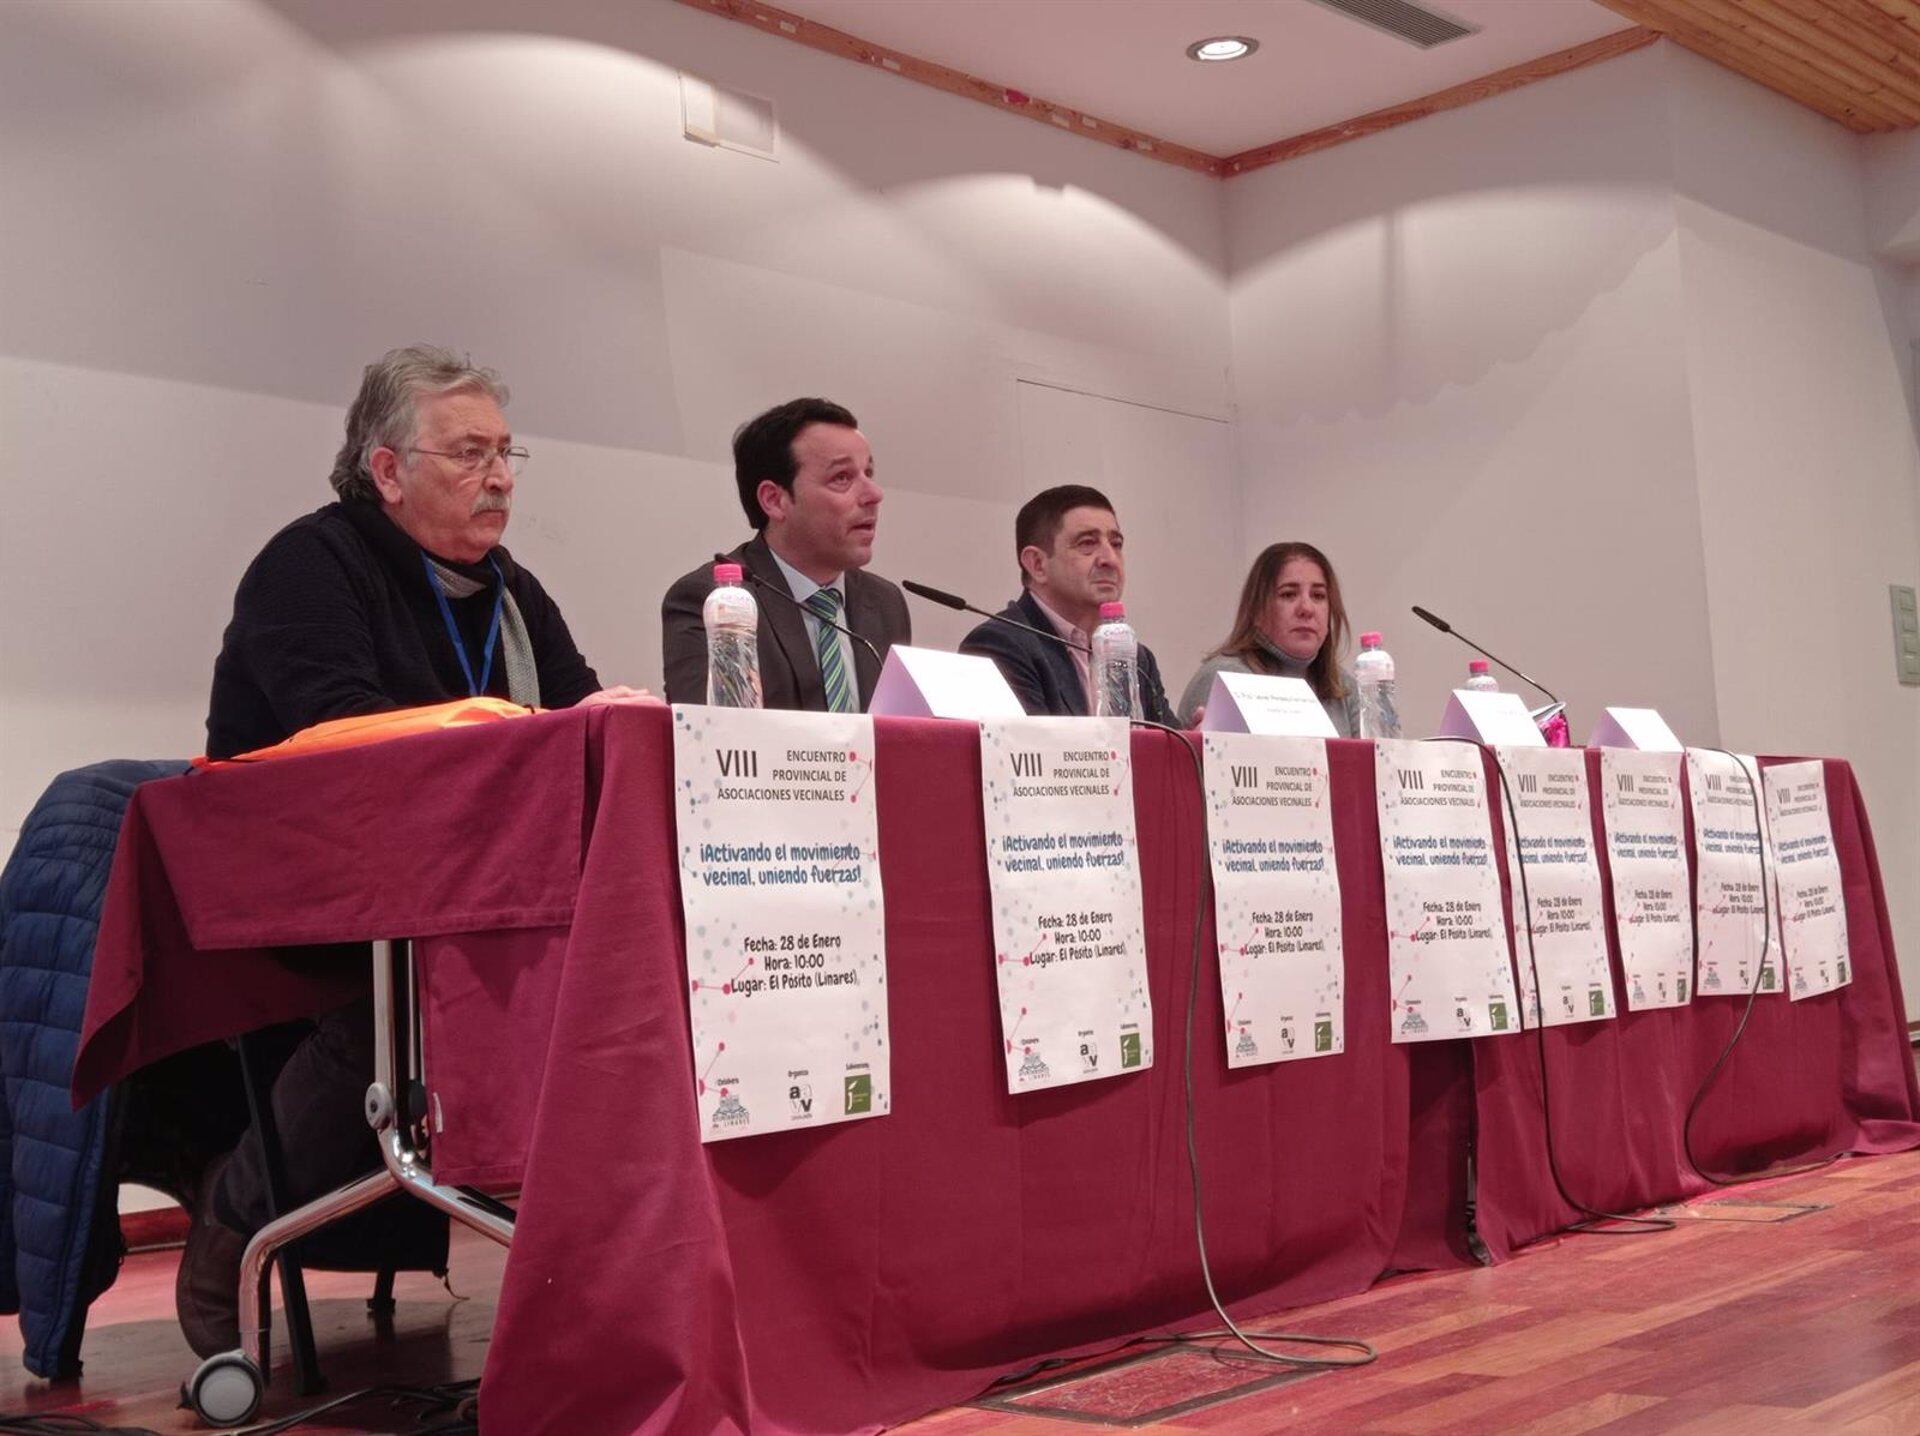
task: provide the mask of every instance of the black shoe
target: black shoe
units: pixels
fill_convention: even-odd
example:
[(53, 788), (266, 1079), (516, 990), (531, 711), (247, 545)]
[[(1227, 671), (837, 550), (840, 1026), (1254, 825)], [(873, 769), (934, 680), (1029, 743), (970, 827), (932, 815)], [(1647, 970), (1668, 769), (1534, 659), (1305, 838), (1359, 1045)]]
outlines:
[(192, 1217), (176, 1278), (176, 1306), (180, 1325), (193, 1352), (202, 1358), (237, 1349), (240, 1344), (238, 1287), (243, 1256), (249, 1236), (222, 1223), (214, 1214), (215, 1197), (227, 1163), (223, 1157), (207, 1170)]

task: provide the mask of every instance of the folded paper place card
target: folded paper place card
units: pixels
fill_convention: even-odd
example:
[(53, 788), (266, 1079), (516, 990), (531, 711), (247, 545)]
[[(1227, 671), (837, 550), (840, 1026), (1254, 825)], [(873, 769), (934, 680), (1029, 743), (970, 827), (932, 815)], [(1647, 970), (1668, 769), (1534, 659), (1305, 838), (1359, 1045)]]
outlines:
[(1683, 745), (1658, 712), (1650, 708), (1608, 707), (1595, 725), (1588, 746), (1607, 748), (1623, 748), (1654, 752), (1682, 752)]
[(890, 650), (869, 706), (870, 714), (879, 715), (977, 720), (1025, 716), (1025, 711), (996, 665), (988, 658), (895, 644)]
[(1543, 746), (1546, 742), (1529, 710), (1517, 694), (1499, 691), (1487, 692), (1458, 689), (1451, 693), (1437, 736), (1472, 739), (1488, 745), (1523, 746)]
[(1296, 678), (1221, 672), (1215, 676), (1200, 727), (1205, 731), (1330, 738), (1339, 736), (1320, 701), (1308, 683)]

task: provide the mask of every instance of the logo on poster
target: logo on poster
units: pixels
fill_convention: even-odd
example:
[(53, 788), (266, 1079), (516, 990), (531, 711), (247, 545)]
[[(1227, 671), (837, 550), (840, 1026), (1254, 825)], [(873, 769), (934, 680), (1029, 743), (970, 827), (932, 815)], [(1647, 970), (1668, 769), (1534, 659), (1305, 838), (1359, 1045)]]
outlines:
[(847, 1116), (872, 1111), (872, 1079), (869, 1073), (847, 1074), (844, 1080), (844, 1111)]
[(789, 1097), (794, 1118), (810, 1118), (813, 1113), (813, 1096), (810, 1084), (802, 1083), (793, 1083), (789, 1089)]

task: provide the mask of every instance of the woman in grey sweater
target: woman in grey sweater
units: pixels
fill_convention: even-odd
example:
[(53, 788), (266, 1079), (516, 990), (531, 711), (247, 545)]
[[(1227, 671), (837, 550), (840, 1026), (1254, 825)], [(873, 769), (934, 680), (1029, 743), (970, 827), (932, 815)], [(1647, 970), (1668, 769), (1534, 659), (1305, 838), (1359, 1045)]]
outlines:
[(1177, 712), (1187, 726), (1198, 725), (1217, 672), (1249, 673), (1305, 679), (1315, 691), (1340, 737), (1355, 737), (1358, 727), (1358, 704), (1353, 678), (1342, 669), (1340, 657), (1348, 642), (1348, 622), (1335, 572), (1324, 554), (1310, 544), (1295, 541), (1272, 544), (1257, 557), (1244, 584), (1232, 629), (1226, 640), (1203, 661), (1183, 693)]

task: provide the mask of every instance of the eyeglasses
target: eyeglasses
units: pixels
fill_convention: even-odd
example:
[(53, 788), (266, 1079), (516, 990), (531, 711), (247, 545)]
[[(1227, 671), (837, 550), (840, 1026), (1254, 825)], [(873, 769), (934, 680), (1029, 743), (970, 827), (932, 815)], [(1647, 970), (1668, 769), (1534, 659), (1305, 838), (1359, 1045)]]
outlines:
[(406, 452), (429, 454), (450, 459), (462, 470), (472, 473), (484, 472), (496, 459), (505, 464), (510, 474), (517, 476), (523, 471), (529, 453), (524, 447), (508, 446), (493, 448), (470, 443), (452, 452), (416, 447), (411, 448)]

